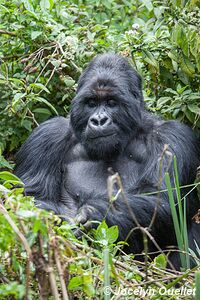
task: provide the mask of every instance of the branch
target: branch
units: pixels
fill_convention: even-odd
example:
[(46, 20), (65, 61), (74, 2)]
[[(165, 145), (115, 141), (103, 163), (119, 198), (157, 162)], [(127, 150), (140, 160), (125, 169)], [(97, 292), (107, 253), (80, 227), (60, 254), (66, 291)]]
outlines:
[(26, 239), (22, 233), (20, 231), (17, 226), (12, 219), (3, 205), (0, 202), (0, 211), (4, 216), (5, 218), (8, 222), (12, 228), (13, 230), (21, 241), (27, 253), (29, 260), (32, 256), (32, 252), (30, 247)]
[(0, 34), (6, 34), (12, 36), (16, 36), (16, 34), (17, 33), (8, 31), (4, 30), (1, 30), (0, 28)]

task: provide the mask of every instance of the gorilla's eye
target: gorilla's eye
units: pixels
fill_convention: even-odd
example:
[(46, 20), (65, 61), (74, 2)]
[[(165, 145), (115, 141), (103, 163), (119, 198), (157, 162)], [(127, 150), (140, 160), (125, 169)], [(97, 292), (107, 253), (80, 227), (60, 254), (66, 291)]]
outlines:
[(107, 105), (110, 107), (114, 107), (118, 104), (117, 103), (115, 100), (111, 99), (110, 99), (107, 101)]
[(92, 107), (96, 107), (97, 103), (94, 99), (88, 99), (86, 103), (87, 103), (88, 106), (92, 108)]

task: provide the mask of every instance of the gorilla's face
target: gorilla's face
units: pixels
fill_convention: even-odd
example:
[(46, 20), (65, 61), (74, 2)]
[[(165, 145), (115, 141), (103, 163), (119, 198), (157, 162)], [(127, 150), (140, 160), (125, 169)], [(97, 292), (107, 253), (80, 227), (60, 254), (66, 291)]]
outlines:
[[(98, 62), (98, 57), (92, 62), (80, 78), (77, 94), (72, 103), (71, 116), (71, 123), (76, 136), (84, 146), (89, 156), (99, 159), (104, 159), (120, 153), (125, 147), (130, 139), (136, 133), (141, 117), (141, 90), (139, 86), (139, 77), (123, 58), (119, 57), (125, 65), (121, 71), (118, 69), (115, 73), (115, 63), (111, 61), (112, 55), (108, 55), (110, 59), (104, 56), (100, 56), (100, 62)], [(128, 71), (132, 70), (132, 87), (129, 86), (130, 76)]]
[(75, 106), (78, 105), (81, 110), (81, 115), (77, 114), (78, 113), (73, 114), (74, 110), (72, 108), (71, 120), (74, 125), (75, 132), (78, 137), (90, 155), (101, 158), (110, 154), (119, 153), (123, 147), (122, 142), (127, 134), (125, 134), (120, 126), (118, 117), (120, 110), (120, 104), (118, 100), (112, 94), (102, 90), (96, 90), (96, 95), (94, 95), (90, 92), (89, 97), (81, 97), (79, 104), (75, 104)]

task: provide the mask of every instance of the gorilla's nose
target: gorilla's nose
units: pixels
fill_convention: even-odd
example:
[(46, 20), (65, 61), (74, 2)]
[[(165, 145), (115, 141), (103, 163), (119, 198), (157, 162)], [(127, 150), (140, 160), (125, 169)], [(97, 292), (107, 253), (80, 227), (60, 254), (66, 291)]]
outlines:
[(103, 114), (98, 115), (98, 114), (94, 115), (89, 119), (89, 126), (92, 128), (96, 129), (101, 128), (105, 128), (111, 124), (111, 121), (109, 117)]

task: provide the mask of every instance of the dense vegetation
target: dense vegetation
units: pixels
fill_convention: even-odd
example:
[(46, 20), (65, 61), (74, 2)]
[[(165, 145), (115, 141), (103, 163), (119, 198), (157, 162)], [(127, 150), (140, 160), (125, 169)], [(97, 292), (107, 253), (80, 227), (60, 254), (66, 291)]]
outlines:
[[(0, 299), (39, 299), (39, 284), (41, 299), (60, 299), (60, 292), (65, 300), (72, 293), (76, 299), (110, 299), (108, 295), (103, 294), (103, 285), (112, 287), (114, 293), (120, 288), (149, 287), (153, 289), (154, 295), (148, 295), (147, 299), (169, 299), (169, 296), (160, 296), (159, 288), (172, 289), (178, 281), (191, 290), (195, 285), (193, 271), (176, 274), (165, 269), (166, 259), (162, 253), (151, 265), (133, 263), (131, 256), (121, 256), (116, 258), (117, 249), (124, 244), (114, 245), (118, 235), (117, 228), (108, 228), (103, 222), (90, 237), (86, 236), (82, 242), (75, 239), (67, 223), (57, 226), (61, 220), (51, 214), (35, 209), (32, 199), (22, 196), (22, 188), (18, 179), (4, 170), (13, 168), (13, 155), (34, 128), (40, 123), (48, 118), (58, 115), (66, 115), (75, 92), (78, 77), (89, 60), (98, 53), (114, 51), (128, 57), (144, 79), (143, 87), (146, 104), (150, 110), (167, 118), (174, 118), (190, 124), (198, 132), (200, 121), (200, 8), (198, 0), (165, 0), (161, 1), (141, 0), (132, 1), (102, 0), (63, 1), (57, 0), (0, 0), (0, 168), (5, 171), (0, 173), (0, 193), (6, 209), (0, 203)], [(128, 299), (127, 294), (122, 295), (117, 299)], [(193, 297), (187, 295), (187, 300)]]

